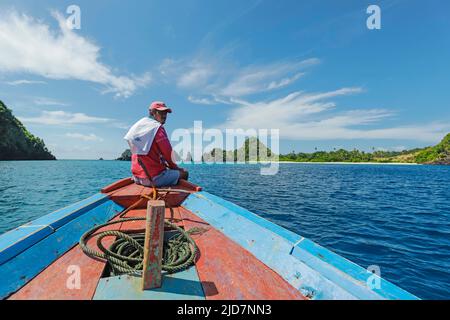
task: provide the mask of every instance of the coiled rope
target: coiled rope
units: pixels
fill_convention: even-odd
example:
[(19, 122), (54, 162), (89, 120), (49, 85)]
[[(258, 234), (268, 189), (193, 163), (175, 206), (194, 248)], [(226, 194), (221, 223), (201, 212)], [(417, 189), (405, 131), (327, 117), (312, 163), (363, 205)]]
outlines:
[[(118, 220), (113, 220), (97, 226), (84, 233), (80, 239), (79, 244), (83, 252), (90, 257), (103, 259), (109, 263), (112, 275), (129, 274), (142, 275), (144, 248), (145, 233), (127, 233), (117, 230), (111, 230), (96, 232), (100, 229), (110, 225), (133, 221), (147, 220), (145, 217), (124, 217), (126, 213), (138, 206), (144, 201), (157, 198), (158, 193), (155, 187), (150, 195), (142, 195), (140, 199), (121, 213)], [(162, 268), (165, 272), (172, 273), (181, 271), (193, 264), (198, 252), (198, 248), (190, 235), (204, 232), (207, 229), (196, 227), (186, 231), (175, 224), (166, 220), (164, 225), (177, 231), (168, 240), (164, 242)], [(102, 240), (108, 236), (113, 236), (117, 238), (108, 249), (102, 244)], [(99, 251), (92, 249), (87, 245), (87, 241), (91, 238), (97, 236), (97, 246)], [(158, 191), (166, 191), (165, 197), (171, 192), (180, 192), (189, 193), (188, 191), (180, 189), (161, 189)]]
[[(108, 222), (98, 226), (86, 232), (80, 239), (79, 243), (82, 250), (85, 254), (93, 258), (98, 258), (106, 260), (110, 265), (112, 269), (113, 275), (126, 274), (142, 275), (145, 233), (128, 234), (117, 230), (102, 231), (95, 234), (98, 229), (114, 224), (132, 221), (146, 220), (146, 218), (136, 217), (138, 218), (126, 218)], [(175, 229), (176, 233), (169, 238), (164, 244), (163, 254), (162, 269), (170, 273), (181, 271), (193, 264), (198, 252), (198, 248), (190, 235), (203, 232), (202, 228), (195, 227), (187, 231), (168, 221), (164, 221), (165, 225)], [(92, 236), (97, 236), (97, 245), (100, 251), (94, 250), (87, 246), (87, 242)], [(113, 236), (117, 238), (110, 247), (106, 248), (102, 243), (102, 239), (108, 236)]]

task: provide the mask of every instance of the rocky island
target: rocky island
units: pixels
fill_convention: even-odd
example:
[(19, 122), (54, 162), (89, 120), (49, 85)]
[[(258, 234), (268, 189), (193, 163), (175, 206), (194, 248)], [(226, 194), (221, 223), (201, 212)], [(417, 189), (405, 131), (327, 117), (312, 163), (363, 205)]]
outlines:
[(56, 160), (56, 159), (47, 148), (43, 140), (38, 137), (36, 137), (28, 131), (22, 123), (13, 115), (11, 110), (7, 108), (5, 104), (0, 100), (0, 160)]
[(131, 155), (132, 155), (130, 150), (128, 149), (126, 149), (119, 158), (115, 159), (121, 161), (131, 161)]

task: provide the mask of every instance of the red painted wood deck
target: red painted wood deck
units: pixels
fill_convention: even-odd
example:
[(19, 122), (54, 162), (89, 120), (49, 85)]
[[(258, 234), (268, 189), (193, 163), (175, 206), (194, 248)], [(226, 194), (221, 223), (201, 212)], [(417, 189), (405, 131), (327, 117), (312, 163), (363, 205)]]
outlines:
[[(76, 245), (39, 274), (13, 295), (8, 298), (12, 300), (90, 300), (94, 295), (97, 285), (105, 266), (104, 262), (100, 260), (95, 260), (85, 255), (78, 244)], [(71, 275), (68, 272), (70, 266), (78, 266), (80, 271), (80, 289), (69, 289), (66, 284)], [(110, 236), (104, 240), (104, 245), (110, 245), (113, 241)], [(89, 239), (88, 245), (95, 248), (95, 239)], [(102, 230), (115, 229), (115, 224), (101, 229)]]
[(220, 299), (233, 300), (237, 299), (248, 300), (301, 300), (306, 299), (298, 290), (293, 287), (274, 271), (260, 261), (244, 248), (234, 242), (219, 231), (211, 226), (206, 222), (185, 208), (181, 207), (180, 212), (186, 230), (196, 227), (207, 229), (204, 233), (192, 235), (201, 253), (199, 258), (196, 262), (196, 266), (198, 275), (203, 287), (206, 299)]
[[(105, 262), (93, 259), (84, 254), (79, 245), (76, 245), (29, 282), (17, 292), (8, 298), (12, 300), (90, 300), (94, 295), (99, 280), (105, 268)], [(131, 221), (124, 223), (108, 226), (98, 231), (104, 231), (113, 229), (138, 231), (142, 232), (145, 228), (145, 221)], [(66, 284), (71, 274), (68, 272), (69, 266), (78, 266), (80, 269), (81, 280), (80, 289), (69, 289)], [(132, 210), (124, 217), (145, 217), (146, 209), (138, 209)], [(179, 225), (183, 225), (179, 213), (179, 208), (174, 208), (174, 222)], [(114, 237), (105, 237), (103, 242), (106, 248), (114, 241)], [(96, 248), (96, 238), (92, 238), (88, 240), (88, 245), (93, 248)], [(170, 209), (166, 207), (165, 218), (169, 219), (171, 215)]]

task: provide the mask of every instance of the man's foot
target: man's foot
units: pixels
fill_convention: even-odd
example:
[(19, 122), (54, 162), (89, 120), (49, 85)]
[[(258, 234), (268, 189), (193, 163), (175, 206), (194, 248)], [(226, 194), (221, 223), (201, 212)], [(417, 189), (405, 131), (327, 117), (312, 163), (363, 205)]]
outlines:
[(188, 180), (189, 175), (188, 171), (187, 171), (183, 169), (184, 170), (180, 170), (180, 178), (186, 180)]

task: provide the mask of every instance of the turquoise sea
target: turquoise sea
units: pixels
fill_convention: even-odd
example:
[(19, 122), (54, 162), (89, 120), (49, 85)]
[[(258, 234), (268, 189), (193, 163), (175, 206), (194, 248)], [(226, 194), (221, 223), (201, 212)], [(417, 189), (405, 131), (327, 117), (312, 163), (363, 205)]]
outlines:
[[(383, 277), (424, 299), (450, 299), (450, 166), (352, 165), (326, 164), (296, 164), (285, 163), (280, 165), (279, 173), (274, 176), (261, 176), (258, 164), (186, 164), (192, 181), (204, 187), (206, 191), (220, 196), (252, 211), (294, 232), (311, 239), (362, 266), (379, 265)], [(46, 161), (0, 162), (0, 234), (27, 222), (96, 193), (101, 187), (129, 175), (130, 162), (108, 161)]]

